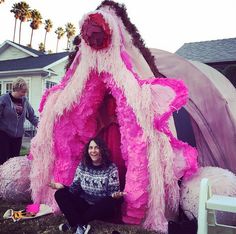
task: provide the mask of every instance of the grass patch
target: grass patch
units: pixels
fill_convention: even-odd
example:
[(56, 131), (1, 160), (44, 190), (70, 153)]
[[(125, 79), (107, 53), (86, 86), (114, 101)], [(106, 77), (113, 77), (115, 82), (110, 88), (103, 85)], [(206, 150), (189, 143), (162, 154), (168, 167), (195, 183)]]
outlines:
[(23, 156), (28, 154), (29, 152), (29, 148), (27, 148), (23, 146), (22, 146), (20, 151), (20, 155)]

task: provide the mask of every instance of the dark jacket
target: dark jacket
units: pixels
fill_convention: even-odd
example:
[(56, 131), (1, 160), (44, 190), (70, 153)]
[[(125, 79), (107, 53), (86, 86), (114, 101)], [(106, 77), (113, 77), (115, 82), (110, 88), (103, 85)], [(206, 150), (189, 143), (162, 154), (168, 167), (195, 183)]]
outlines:
[(10, 136), (15, 137), (22, 137), (24, 133), (24, 123), (26, 118), (35, 126), (37, 126), (38, 122), (38, 118), (35, 116), (34, 111), (27, 99), (26, 97), (22, 97), (23, 103), (23, 111), (21, 115), (19, 116), (18, 117), (14, 105), (9, 94), (8, 93), (1, 96), (0, 97), (0, 130), (5, 132), (6, 133)]

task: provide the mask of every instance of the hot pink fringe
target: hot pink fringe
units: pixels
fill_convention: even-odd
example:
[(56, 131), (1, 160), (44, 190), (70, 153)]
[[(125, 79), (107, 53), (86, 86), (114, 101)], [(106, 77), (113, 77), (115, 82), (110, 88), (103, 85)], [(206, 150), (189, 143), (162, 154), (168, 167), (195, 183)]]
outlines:
[[(82, 94), (77, 94), (76, 90), (72, 90), (77, 96), (77, 100), (72, 103), (68, 103), (68, 107), (64, 107), (63, 113), (56, 113), (54, 105), (57, 100), (57, 96), (70, 82), (81, 77), (75, 77), (75, 70), (79, 65), (80, 54), (78, 53), (74, 62), (59, 85), (55, 86), (44, 94), (39, 109), (43, 118), (50, 126), (39, 126), (43, 130), (32, 142), (33, 167), (31, 173), (31, 179), (32, 197), (35, 203), (43, 202), (52, 206), (54, 210), (58, 208), (55, 203), (52, 189), (48, 188), (47, 184), (51, 179), (69, 185), (72, 181), (76, 167), (80, 159), (80, 155), (83, 146), (90, 137), (94, 136), (96, 129), (96, 114), (106, 90), (110, 91), (116, 101), (117, 107), (117, 118), (119, 123), (121, 136), (121, 152), (127, 168), (125, 189), (127, 193), (123, 210), (123, 220), (128, 223), (139, 224), (145, 220), (144, 227), (167, 233), (167, 221), (164, 215), (165, 211), (165, 200), (173, 210), (178, 206), (179, 194), (173, 159), (175, 152), (181, 152), (187, 161), (183, 172), (187, 177), (192, 175), (197, 170), (196, 157), (196, 150), (175, 138), (168, 127), (168, 120), (172, 112), (182, 107), (187, 101), (187, 90), (183, 82), (172, 79), (157, 79), (141, 80), (133, 70), (132, 60), (121, 44), (121, 52), (116, 56), (118, 65), (120, 61), (126, 66), (117, 67), (109, 60), (112, 56), (103, 60), (101, 57), (102, 53), (92, 54), (85, 54), (85, 56), (96, 56), (96, 66), (92, 67), (88, 64), (83, 69), (90, 68), (85, 80), (85, 85), (76, 88), (83, 89)], [(151, 90), (157, 87), (167, 87), (168, 102), (163, 96), (164, 105), (161, 110), (150, 109), (151, 114), (147, 113), (141, 113), (142, 110), (135, 110), (125, 94), (124, 87), (116, 79), (120, 70), (124, 79), (131, 74), (137, 83), (131, 83), (137, 85), (140, 91), (149, 84)], [(157, 153), (158, 168), (151, 167), (154, 158), (149, 159), (149, 143), (155, 139), (163, 140), (163, 144), (167, 144), (171, 152), (163, 152), (161, 148)], [(139, 124), (137, 114), (150, 116), (155, 113), (154, 119), (152, 119), (153, 129), (156, 130), (157, 136), (146, 136), (144, 132), (148, 130)], [(150, 178), (156, 180), (159, 187), (154, 190), (148, 187), (150, 183)], [(53, 111), (49, 123), (47, 120), (48, 116), (43, 116), (45, 108), (47, 113)], [(113, 69), (114, 73), (100, 69), (104, 64), (105, 62), (105, 67)], [(160, 178), (154, 178), (157, 174), (154, 170), (160, 170), (164, 174), (160, 174)], [(43, 153), (44, 147), (47, 147), (48, 156)], [(44, 143), (44, 133), (49, 141)], [(81, 46), (88, 50), (82, 41)], [(64, 95), (69, 95), (69, 88)], [(166, 148), (161, 143), (160, 147)], [(112, 33), (116, 33), (115, 27)], [(129, 87), (131, 93), (133, 87)], [(161, 153), (165, 154), (163, 158)]]
[(116, 100), (117, 110), (116, 109), (121, 135), (121, 150), (124, 161), (125, 160), (127, 169), (125, 189), (124, 190), (127, 194), (125, 198), (125, 203), (123, 209), (124, 213), (123, 217), (123, 221), (128, 223), (139, 224), (143, 219), (145, 215), (148, 199), (147, 185), (149, 184), (147, 165), (148, 163), (146, 155), (147, 155), (147, 142), (144, 138), (143, 132), (139, 125), (138, 125), (136, 117), (131, 107), (127, 103), (127, 101), (122, 91), (115, 85), (111, 75), (105, 72), (103, 76), (107, 87), (111, 89), (111, 93)]
[(26, 212), (30, 212), (36, 214), (38, 213), (40, 208), (40, 204), (39, 204), (33, 203), (35, 204), (30, 204), (26, 206)]
[(196, 149), (185, 143), (175, 138), (169, 128), (168, 121), (172, 114), (174, 112), (178, 110), (187, 103), (188, 95), (188, 90), (183, 81), (174, 79), (166, 78), (160, 78), (156, 79), (156, 78), (145, 80), (141, 80), (138, 75), (138, 74), (133, 71), (132, 63), (130, 58), (128, 54), (124, 51), (124, 47), (120, 47), (122, 48), (121, 57), (126, 66), (127, 69), (132, 72), (135, 78), (141, 85), (146, 84), (159, 85), (171, 87), (175, 92), (176, 96), (172, 101), (167, 110), (160, 116), (156, 116), (154, 124), (156, 129), (164, 133), (170, 138), (170, 142), (173, 148), (177, 150), (181, 150), (186, 160), (187, 166), (184, 170), (183, 174), (185, 178), (190, 178), (196, 172), (198, 168), (197, 159), (198, 154)]
[[(154, 125), (157, 130), (166, 134), (168, 137), (174, 153), (176, 154), (175, 158), (176, 157), (183, 155), (185, 159), (185, 166), (181, 168), (181, 172), (179, 168), (175, 168), (174, 169), (175, 165), (171, 158), (165, 157), (162, 156), (162, 166), (168, 170), (163, 173), (163, 178), (156, 178), (158, 180), (163, 180), (164, 184), (164, 191), (160, 193), (165, 193), (165, 199), (169, 207), (177, 211), (179, 205), (179, 201), (180, 197), (179, 192), (177, 181), (178, 178), (173, 178), (176, 176), (172, 175), (170, 170), (173, 170), (177, 176), (183, 175), (187, 178), (189, 178), (196, 172), (198, 167), (197, 162), (197, 153), (196, 149), (183, 142), (176, 139), (173, 135), (169, 128), (168, 121), (173, 112), (179, 109), (186, 104), (188, 94), (187, 89), (183, 82), (184, 81), (174, 79), (164, 78), (156, 78), (145, 80), (141, 80), (136, 72), (133, 71), (132, 63), (130, 58), (124, 49), (124, 46), (121, 46), (121, 57), (128, 70), (132, 73), (134, 77), (140, 85), (140, 86), (148, 84), (152, 85), (154, 89), (156, 85), (171, 88), (174, 92), (174, 97), (171, 93), (167, 94), (167, 90), (163, 97), (159, 96), (160, 94), (156, 97), (152, 97), (156, 99), (160, 98), (164, 100), (162, 102), (158, 101), (160, 106), (162, 103), (161, 109), (156, 111), (157, 113), (154, 119)], [(165, 209), (164, 200), (160, 198), (157, 199), (160, 199), (159, 204), (158, 210), (154, 207), (148, 211), (144, 225), (147, 228), (158, 230), (164, 233), (168, 232), (167, 231), (167, 221), (164, 216)], [(150, 201), (155, 198), (149, 197)], [(161, 181), (157, 183), (161, 186)], [(150, 175), (153, 171), (149, 171)], [(167, 97), (165, 103), (165, 96)], [(170, 103), (167, 102), (171, 99)], [(172, 179), (170, 178), (170, 174), (172, 177)], [(157, 92), (161, 90), (157, 90)], [(171, 163), (173, 164), (171, 167)], [(160, 151), (161, 154), (161, 148)]]
[(68, 185), (72, 182), (76, 168), (80, 160), (81, 153), (85, 144), (86, 144), (89, 139), (95, 135), (96, 127), (96, 114), (105, 94), (105, 88), (104, 84), (96, 72), (92, 71), (90, 74), (84, 90), (80, 98), (76, 104), (59, 119), (56, 122), (54, 126), (54, 134), (53, 132), (54, 146), (55, 162), (53, 174), (55, 180), (64, 184)]
[(70, 79), (74, 73), (77, 65), (79, 64), (80, 55), (78, 52), (73, 62), (70, 67), (67, 71), (66, 73), (59, 84), (54, 86), (49, 89), (46, 89), (44, 95), (42, 96), (38, 111), (41, 113), (43, 110), (43, 108), (47, 99), (51, 93), (55, 92), (55, 91), (63, 89), (67, 84)]

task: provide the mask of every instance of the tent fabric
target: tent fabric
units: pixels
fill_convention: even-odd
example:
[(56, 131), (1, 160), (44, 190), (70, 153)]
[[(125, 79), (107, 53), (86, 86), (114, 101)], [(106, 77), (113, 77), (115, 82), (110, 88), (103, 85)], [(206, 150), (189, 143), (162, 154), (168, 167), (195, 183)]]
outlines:
[[(76, 56), (71, 66), (60, 84), (47, 91), (42, 99), (40, 109), (40, 121), (37, 134), (32, 141), (31, 147), (32, 165), (30, 177), (31, 181), (32, 196), (34, 203), (43, 203), (52, 206), (54, 210), (58, 209), (53, 197), (54, 191), (46, 185), (52, 180), (69, 185), (72, 181), (75, 170), (80, 160), (83, 146), (90, 138), (101, 132), (101, 117), (100, 109), (106, 99), (106, 95), (110, 94), (115, 102), (116, 106), (115, 110), (116, 116), (114, 123), (118, 122), (120, 135), (116, 133), (117, 128), (112, 129), (112, 125), (107, 124), (111, 131), (107, 131), (103, 134), (116, 134), (116, 139), (120, 140), (121, 159), (120, 164), (124, 161), (126, 169), (124, 190), (126, 194), (123, 210), (123, 221), (136, 224), (143, 223), (144, 227), (167, 233), (167, 221), (164, 210), (168, 207), (176, 211), (179, 203), (179, 194), (178, 179), (182, 176), (190, 177), (197, 169), (196, 157), (197, 153), (194, 148), (176, 139), (168, 128), (168, 122), (172, 112), (180, 108), (186, 103), (188, 95), (187, 89), (183, 82), (172, 79), (145, 79), (140, 71), (143, 61), (133, 63), (132, 59), (135, 54), (142, 56), (132, 44), (132, 39), (115, 13), (105, 8), (94, 13), (101, 14), (112, 30), (111, 46), (103, 50), (95, 50), (87, 45), (83, 38)], [(89, 15), (88, 13), (81, 21), (81, 26)], [(105, 105), (107, 113), (113, 109)]]
[(236, 94), (235, 89), (229, 81), (221, 73), (207, 65), (194, 61), (188, 61), (174, 54), (161, 50), (153, 49), (152, 51), (155, 56), (157, 65), (160, 71), (165, 75), (169, 77), (174, 77), (183, 79), (189, 89), (189, 100), (185, 107), (192, 119), (192, 123), (198, 151), (199, 153), (199, 163), (203, 166), (216, 166), (227, 169), (235, 173), (236, 173), (236, 159), (235, 155), (236, 149)]
[[(236, 90), (226, 77), (216, 70), (207, 65), (194, 61), (189, 61), (197, 68), (208, 77), (210, 83), (211, 89), (207, 87), (207, 92), (209, 96), (206, 100), (211, 102), (213, 105), (206, 107), (202, 110), (205, 116), (211, 116), (211, 120), (209, 117), (210, 127), (209, 131), (213, 139), (212, 141), (208, 140), (209, 138), (205, 132), (202, 133), (207, 143), (212, 146), (215, 145), (216, 150), (212, 150), (212, 154), (208, 154), (204, 150), (201, 155), (206, 159), (202, 161), (202, 166), (206, 166), (213, 165), (209, 162), (212, 161), (216, 162), (215, 166), (219, 166), (223, 168), (229, 169), (234, 172), (236, 172), (235, 166), (236, 164), (236, 157), (232, 156), (235, 154), (236, 146)], [(195, 134), (199, 139), (199, 131), (195, 130)], [(218, 127), (220, 123), (222, 123), (222, 127)], [(201, 159), (202, 157), (198, 158)]]

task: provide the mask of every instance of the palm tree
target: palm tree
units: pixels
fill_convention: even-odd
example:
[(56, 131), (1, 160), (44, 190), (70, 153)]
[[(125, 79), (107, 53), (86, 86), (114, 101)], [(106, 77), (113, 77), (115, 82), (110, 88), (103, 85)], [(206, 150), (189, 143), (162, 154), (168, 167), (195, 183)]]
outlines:
[(44, 43), (42, 41), (39, 45), (39, 51), (44, 52), (45, 52), (45, 50)]
[(45, 49), (46, 47), (46, 41), (47, 33), (50, 32), (53, 26), (53, 24), (51, 20), (50, 19), (46, 19), (48, 20), (45, 20), (45, 28), (44, 26), (45, 31), (44, 46)]
[(31, 11), (29, 5), (25, 2), (23, 1), (18, 3), (19, 11), (20, 11), (19, 14), (20, 25), (19, 32), (19, 45), (21, 41), (21, 30), (22, 22), (25, 22), (30, 20), (31, 18)]
[(65, 33), (64, 29), (62, 27), (58, 27), (55, 32), (57, 35), (57, 41), (56, 48), (56, 52), (58, 52), (58, 49), (59, 41), (63, 36)]
[(14, 27), (13, 42), (15, 41), (15, 36), (16, 30), (17, 20), (19, 19), (20, 15), (20, 7), (19, 3), (14, 3), (11, 10), (9, 11), (12, 13), (14, 13), (15, 22)]
[(67, 38), (67, 46), (66, 50), (70, 51), (68, 50), (70, 50), (69, 46), (71, 39), (75, 34), (76, 33), (76, 29), (74, 25), (72, 23), (68, 23), (65, 25), (65, 29)]
[(39, 28), (42, 23), (42, 17), (39, 11), (35, 9), (31, 11), (31, 20), (30, 27), (32, 28), (30, 42), (30, 47), (32, 47), (32, 42), (33, 34), (34, 30), (39, 29)]

